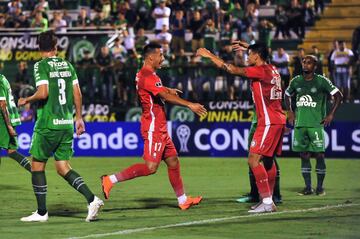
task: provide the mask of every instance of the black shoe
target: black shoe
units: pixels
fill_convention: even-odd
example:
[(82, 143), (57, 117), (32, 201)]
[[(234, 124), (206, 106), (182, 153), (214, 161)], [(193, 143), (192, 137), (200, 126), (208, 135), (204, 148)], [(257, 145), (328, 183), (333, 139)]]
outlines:
[(302, 191), (298, 192), (298, 195), (303, 195), (301, 196), (310, 195), (314, 194), (314, 190), (311, 188), (309, 188), (305, 187)]
[(324, 188), (317, 188), (316, 191), (316, 195), (321, 196), (325, 196), (326, 195), (326, 191), (325, 193)]
[(273, 202), (277, 205), (282, 203), (282, 197), (280, 196), (273, 196)]

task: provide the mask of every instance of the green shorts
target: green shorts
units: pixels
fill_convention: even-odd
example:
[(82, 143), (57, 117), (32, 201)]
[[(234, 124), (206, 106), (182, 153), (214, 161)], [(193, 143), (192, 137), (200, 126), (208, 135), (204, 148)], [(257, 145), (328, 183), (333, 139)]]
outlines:
[(324, 131), (323, 127), (316, 127), (312, 128), (308, 127), (296, 127), (294, 130), (293, 151), (298, 152), (325, 152)]
[(68, 160), (72, 157), (73, 153), (73, 129), (63, 130), (39, 129), (35, 129), (33, 135), (30, 149), (30, 153), (34, 158), (35, 160), (43, 162), (47, 162), (48, 158), (54, 155), (55, 160), (59, 161), (64, 160)]
[[(7, 127), (4, 122), (1, 122), (0, 120), (0, 149), (4, 149), (9, 150), (7, 149), (16, 150), (18, 149), (18, 146), (17, 137), (13, 137), (9, 135)], [(14, 128), (15, 130), (15, 127)]]

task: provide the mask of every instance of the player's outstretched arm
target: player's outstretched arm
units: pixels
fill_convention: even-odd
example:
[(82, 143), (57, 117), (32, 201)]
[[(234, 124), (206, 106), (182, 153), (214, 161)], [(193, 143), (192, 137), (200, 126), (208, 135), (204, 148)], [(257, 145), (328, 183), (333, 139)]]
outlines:
[(245, 69), (246, 68), (241, 67), (233, 66), (235, 65), (225, 63), (222, 59), (215, 55), (205, 48), (199, 48), (197, 51), (196, 55), (199, 56), (210, 59), (218, 68), (221, 68), (231, 74), (235, 75), (246, 76)]
[(18, 101), (18, 106), (22, 106), (28, 103), (32, 103), (37, 101), (46, 99), (48, 96), (48, 86), (47, 84), (43, 84), (43, 85), (38, 86), (37, 91), (31, 96), (24, 98), (20, 98)]
[(74, 84), (73, 87), (73, 93), (75, 109), (75, 123), (76, 133), (78, 136), (84, 133), (85, 131), (85, 126), (84, 122), (82, 118), (82, 96), (79, 84)]
[(8, 130), (9, 135), (12, 136), (16, 136), (17, 134), (13, 127), (12, 127), (10, 119), (9, 114), (7, 107), (6, 101), (4, 100), (0, 100), (0, 107), (1, 113), (2, 115)]
[(158, 94), (163, 100), (172, 104), (183, 106), (187, 107), (199, 116), (202, 117), (204, 117), (207, 113), (207, 111), (203, 105), (197, 103), (193, 103), (189, 101), (183, 99), (178, 96), (179, 95), (172, 94), (167, 91), (163, 91)]
[(329, 125), (333, 119), (336, 111), (339, 106), (340, 105), (343, 98), (343, 96), (340, 91), (339, 91), (334, 94), (334, 102), (332, 106), (332, 108), (329, 113), (321, 122), (322, 125), (323, 123), (325, 127)]

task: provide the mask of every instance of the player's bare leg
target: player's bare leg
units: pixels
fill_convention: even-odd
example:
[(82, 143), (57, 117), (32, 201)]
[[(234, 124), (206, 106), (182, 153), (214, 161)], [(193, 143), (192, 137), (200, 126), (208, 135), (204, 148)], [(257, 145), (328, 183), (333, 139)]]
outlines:
[(179, 207), (180, 209), (185, 210), (189, 208), (193, 205), (195, 205), (199, 204), (202, 199), (201, 195), (197, 197), (186, 196), (184, 189), (184, 188), (180, 171), (180, 163), (177, 156), (173, 156), (166, 159), (165, 160), (166, 165), (167, 163), (168, 170), (168, 174), (169, 180), (173, 188), (178, 200)]
[[(258, 213), (271, 212), (276, 211), (276, 207), (272, 199), (272, 191), (270, 187), (269, 182), (268, 174), (264, 167), (260, 162), (262, 156), (258, 154), (253, 153), (249, 153), (248, 163), (253, 172), (256, 179), (256, 183), (258, 188), (259, 194), (262, 200), (262, 203), (260, 204), (255, 208), (251, 210), (248, 211), (251, 213)], [(274, 176), (276, 177), (276, 172)], [(275, 178), (271, 180), (275, 180)]]
[(105, 199), (109, 199), (111, 189), (116, 183), (121, 182), (135, 178), (155, 174), (158, 168), (159, 164), (155, 162), (147, 161), (144, 162), (146, 163), (141, 163), (135, 164), (117, 173), (110, 175), (105, 175), (101, 176), (102, 185), (102, 189), (104, 194)]

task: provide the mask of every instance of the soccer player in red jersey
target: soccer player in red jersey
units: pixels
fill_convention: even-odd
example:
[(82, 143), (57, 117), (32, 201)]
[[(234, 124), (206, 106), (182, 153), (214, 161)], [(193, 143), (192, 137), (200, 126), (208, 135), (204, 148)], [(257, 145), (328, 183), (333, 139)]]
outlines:
[(193, 103), (180, 98), (177, 93), (181, 91), (174, 89), (170, 89), (163, 86), (161, 79), (157, 76), (155, 71), (160, 68), (164, 59), (163, 53), (160, 45), (156, 43), (151, 43), (144, 47), (144, 64), (142, 68), (136, 75), (136, 85), (138, 97), (142, 107), (141, 128), (141, 133), (144, 140), (144, 151), (143, 158), (146, 163), (137, 163), (116, 174), (101, 176), (102, 187), (105, 198), (108, 199), (111, 190), (114, 184), (120, 182), (143, 176), (147, 176), (155, 173), (161, 161), (164, 160), (168, 168), (168, 177), (178, 199), (180, 209), (185, 210), (192, 206), (200, 203), (203, 197), (194, 197), (186, 196), (183, 185), (182, 178), (180, 174), (180, 164), (177, 155), (176, 149), (167, 131), (167, 121), (164, 106), (165, 102), (179, 105), (187, 107), (199, 116), (204, 116), (207, 112), (203, 105), (197, 103)]
[(285, 128), (286, 118), (281, 105), (282, 98), (281, 79), (276, 67), (270, 64), (267, 64), (268, 52), (266, 47), (260, 44), (249, 45), (239, 41), (234, 44), (234, 50), (247, 50), (249, 55), (248, 58), (248, 67), (238, 67), (230, 64), (226, 64), (223, 60), (213, 54), (205, 48), (199, 48), (196, 55), (208, 58), (218, 67), (223, 69), (231, 74), (244, 76), (250, 79), (254, 103), (256, 108), (256, 114), (258, 118), (258, 124), (251, 143), (248, 158), (248, 163), (253, 172), (261, 199), (260, 203), (251, 208), (250, 213), (259, 213), (276, 211), (276, 207), (272, 200), (272, 195), (274, 187), (276, 175), (276, 166), (273, 162), (270, 169), (266, 170), (261, 161), (263, 156), (272, 157), (276, 154), (281, 154), (282, 146), (282, 141)]

